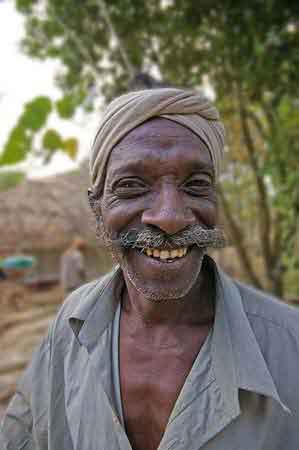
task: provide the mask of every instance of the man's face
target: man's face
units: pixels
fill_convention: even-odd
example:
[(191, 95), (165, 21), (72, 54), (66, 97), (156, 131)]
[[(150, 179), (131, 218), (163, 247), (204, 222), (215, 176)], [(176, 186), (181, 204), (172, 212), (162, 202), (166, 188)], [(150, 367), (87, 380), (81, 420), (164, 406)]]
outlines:
[[(193, 132), (179, 124), (163, 118), (155, 118), (143, 124), (132, 131), (113, 149), (108, 163), (105, 184), (101, 204), (101, 209), (104, 229), (112, 242), (129, 231), (128, 236), (135, 230), (146, 230), (150, 233), (148, 243), (141, 248), (112, 246), (113, 252), (122, 268), (125, 278), (131, 282), (139, 292), (149, 299), (157, 301), (182, 298), (187, 294), (196, 282), (201, 268), (204, 251), (193, 243), (187, 245), (184, 239), (180, 245), (181, 233), (197, 225), (209, 230), (215, 226), (217, 217), (216, 193), (213, 178), (213, 164), (208, 150), (199, 138)], [(167, 238), (180, 238), (172, 243), (159, 243), (151, 238), (151, 234), (161, 234)]]

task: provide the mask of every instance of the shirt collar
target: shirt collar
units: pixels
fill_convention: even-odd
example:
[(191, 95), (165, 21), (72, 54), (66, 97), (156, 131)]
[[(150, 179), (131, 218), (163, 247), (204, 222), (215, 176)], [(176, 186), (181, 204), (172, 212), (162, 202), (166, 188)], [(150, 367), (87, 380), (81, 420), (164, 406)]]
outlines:
[[(212, 345), (212, 359), (216, 380), (222, 392), (225, 403), (232, 416), (238, 415), (240, 411), (238, 396), (238, 390), (243, 389), (270, 397), (277, 401), (284, 410), (290, 412), (286, 405), (281, 401), (274, 382), (262, 354), (244, 310), (240, 293), (233, 280), (223, 273), (212, 259), (207, 257), (215, 274), (216, 292), (216, 314), (213, 332)], [(87, 294), (84, 301), (78, 301), (78, 305), (69, 318), (70, 325), (78, 341), (89, 350), (95, 346), (99, 338), (113, 319), (124, 285), (121, 268), (117, 265), (114, 270), (108, 274), (93, 286)]]
[(120, 299), (124, 283), (122, 272), (118, 265), (114, 269), (92, 286), (92, 287), (84, 296), (84, 302), (80, 297), (80, 291), (78, 294), (78, 304), (69, 318), (69, 323), (76, 337), (79, 341), (81, 345), (85, 346), (89, 350), (94, 347), (102, 334), (114, 318), (115, 312)]
[(272, 398), (286, 411), (290, 413), (289, 409), (281, 400), (274, 382), (263, 356), (260, 348), (244, 310), (241, 295), (233, 280), (221, 271), (214, 262), (209, 258), (214, 267), (216, 287), (216, 314), (214, 328), (212, 348), (212, 355), (216, 379), (220, 386), (226, 402), (234, 412), (239, 409), (238, 390), (241, 389), (254, 392)]

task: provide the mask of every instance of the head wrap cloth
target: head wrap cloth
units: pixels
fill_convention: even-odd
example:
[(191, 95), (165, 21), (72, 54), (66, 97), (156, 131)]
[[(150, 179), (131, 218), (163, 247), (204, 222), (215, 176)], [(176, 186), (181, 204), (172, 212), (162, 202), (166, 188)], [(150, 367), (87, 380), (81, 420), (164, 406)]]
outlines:
[(224, 130), (217, 109), (204, 97), (195, 91), (170, 88), (158, 88), (131, 92), (121, 96), (112, 101), (105, 110), (97, 131), (92, 147), (90, 162), (90, 174), (93, 193), (102, 192), (105, 180), (107, 163), (112, 150), (116, 144), (132, 130), (146, 121), (155, 117), (162, 117), (178, 123), (193, 131), (205, 144), (211, 155), (216, 179), (219, 174), (224, 144)]

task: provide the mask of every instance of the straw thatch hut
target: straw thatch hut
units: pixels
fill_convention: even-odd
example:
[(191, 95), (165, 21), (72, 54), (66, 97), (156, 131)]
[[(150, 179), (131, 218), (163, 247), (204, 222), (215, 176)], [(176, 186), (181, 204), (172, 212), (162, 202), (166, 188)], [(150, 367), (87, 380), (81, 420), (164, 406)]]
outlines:
[(95, 222), (89, 207), (87, 198), (88, 178), (88, 169), (85, 162), (80, 170), (60, 175), (48, 177), (42, 180), (27, 180), (16, 187), (0, 194), (0, 257), (21, 253), (35, 255), (38, 259), (37, 274), (59, 273), (59, 261), (62, 253), (70, 243), (75, 235), (79, 235), (87, 241), (86, 259), (89, 278), (93, 278), (106, 271), (111, 265), (109, 257), (103, 250), (99, 250), (95, 237)]

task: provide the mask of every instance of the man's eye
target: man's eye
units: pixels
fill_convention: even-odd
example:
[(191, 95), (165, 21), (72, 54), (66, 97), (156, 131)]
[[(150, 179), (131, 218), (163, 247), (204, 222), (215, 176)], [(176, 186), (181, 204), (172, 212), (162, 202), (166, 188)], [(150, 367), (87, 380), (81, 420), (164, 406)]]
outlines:
[(210, 180), (206, 178), (201, 178), (203, 179), (197, 179), (189, 181), (186, 183), (185, 184), (186, 187), (191, 188), (195, 188), (206, 187), (211, 185), (211, 180)]
[(136, 196), (140, 195), (145, 192), (146, 192), (147, 188), (146, 188), (145, 184), (138, 180), (134, 179), (128, 179), (118, 182), (114, 187), (114, 191), (117, 195), (125, 197)]
[(205, 191), (212, 186), (212, 181), (208, 178), (200, 178), (198, 179), (194, 179), (184, 183), (183, 189), (188, 193), (196, 195), (201, 193)]
[(136, 188), (143, 187), (137, 182), (131, 181), (127, 181), (122, 183), (117, 186), (119, 188)]

